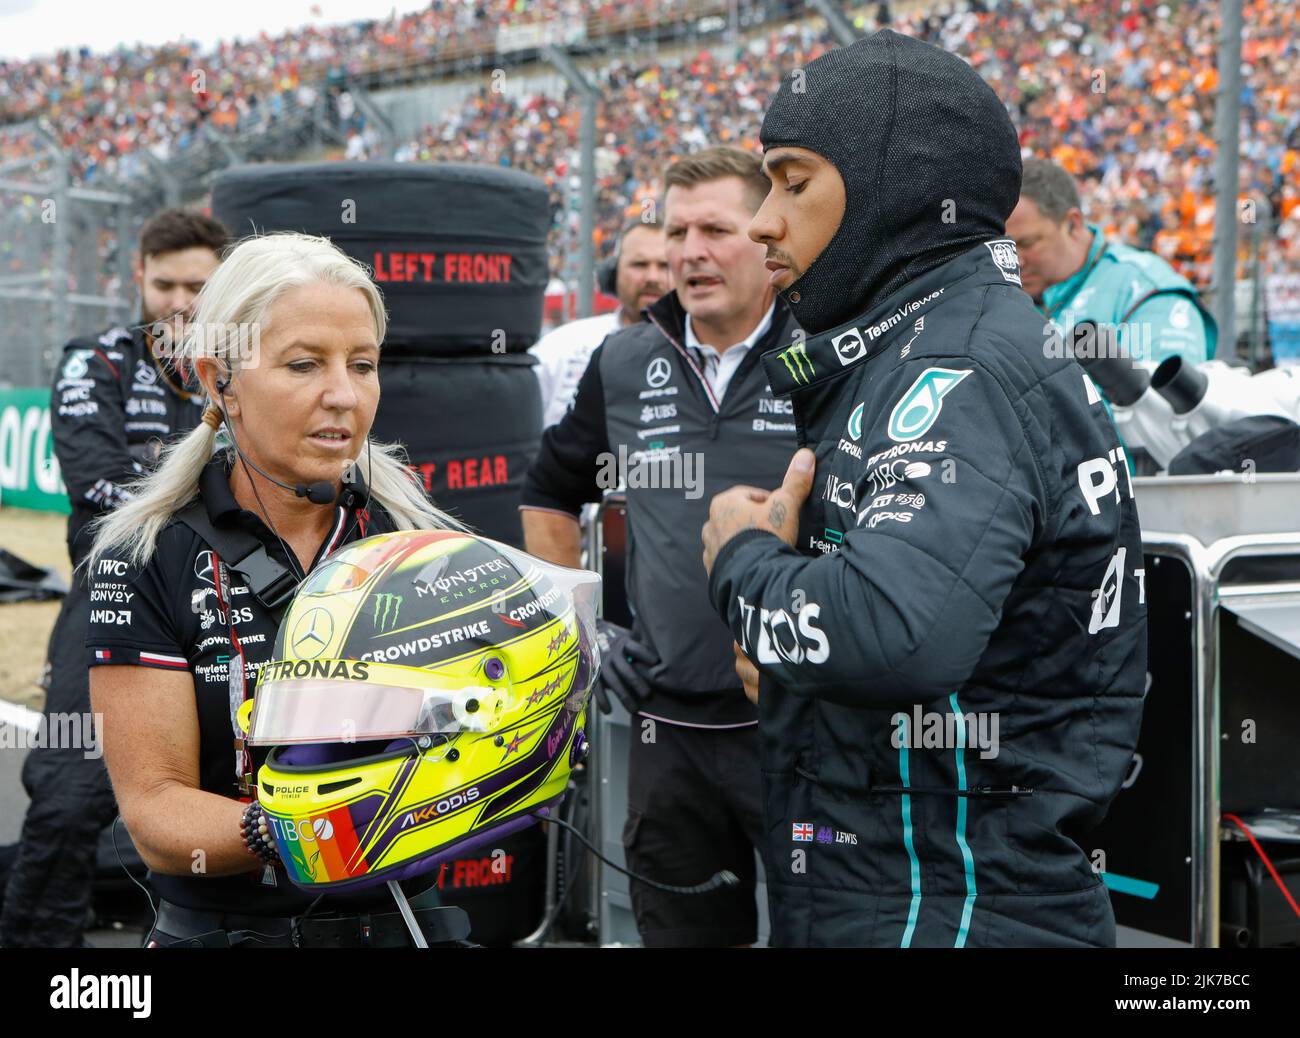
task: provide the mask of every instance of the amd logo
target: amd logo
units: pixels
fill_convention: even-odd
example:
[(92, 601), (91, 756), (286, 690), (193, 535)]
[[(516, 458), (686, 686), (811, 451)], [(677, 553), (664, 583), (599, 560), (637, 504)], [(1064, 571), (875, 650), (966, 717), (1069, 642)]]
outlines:
[(132, 610), (95, 609), (90, 612), (89, 622), (93, 624), (97, 623), (111, 625), (126, 625), (132, 622)]

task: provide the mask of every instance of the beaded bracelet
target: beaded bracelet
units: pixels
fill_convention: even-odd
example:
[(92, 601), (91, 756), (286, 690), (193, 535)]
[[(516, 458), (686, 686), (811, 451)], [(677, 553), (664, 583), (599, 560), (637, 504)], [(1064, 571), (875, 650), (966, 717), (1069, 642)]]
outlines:
[(280, 862), (278, 851), (266, 818), (258, 801), (252, 801), (244, 810), (240, 823), (240, 835), (248, 850), (269, 866)]

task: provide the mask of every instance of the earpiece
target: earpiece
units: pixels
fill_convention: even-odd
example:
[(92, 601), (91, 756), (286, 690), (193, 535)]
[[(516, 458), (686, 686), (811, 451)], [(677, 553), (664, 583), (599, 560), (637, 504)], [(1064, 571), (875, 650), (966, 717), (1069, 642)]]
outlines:
[(619, 257), (617, 249), (614, 255), (601, 262), (596, 268), (597, 284), (601, 292), (607, 295), (617, 297), (617, 273)]

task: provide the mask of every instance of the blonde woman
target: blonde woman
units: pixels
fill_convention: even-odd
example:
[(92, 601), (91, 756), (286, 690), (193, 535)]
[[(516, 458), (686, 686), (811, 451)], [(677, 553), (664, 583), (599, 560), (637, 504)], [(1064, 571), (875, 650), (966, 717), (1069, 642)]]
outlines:
[[(431, 505), (393, 447), (367, 439), (380, 398), (378, 366), (386, 319), (381, 296), (365, 269), (323, 238), (275, 233), (243, 241), (232, 250), (197, 299), (195, 320), (178, 352), (198, 373), (209, 404), (199, 427), (173, 446), (133, 499), (101, 522), (88, 564), (93, 606), (87, 641), (93, 708), (102, 715), (105, 758), (124, 822), (150, 872), (160, 914), (146, 945), (289, 944), (294, 918), (309, 908), (308, 899), (288, 882), (259, 835), (260, 811), (246, 800), (254, 762), (237, 744), (236, 709), (252, 691), (257, 666), (271, 658), (280, 605), (300, 580), (336, 547), (377, 532), (457, 525)], [(332, 897), (311, 914), (346, 912), (349, 906)], [(337, 933), (361, 932), (342, 917)], [(412, 904), (437, 903), (435, 889)]]

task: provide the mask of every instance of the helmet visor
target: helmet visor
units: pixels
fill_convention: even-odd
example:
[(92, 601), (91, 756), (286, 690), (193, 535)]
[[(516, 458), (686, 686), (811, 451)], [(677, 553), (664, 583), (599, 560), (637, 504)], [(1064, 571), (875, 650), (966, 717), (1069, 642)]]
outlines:
[[(470, 676), (463, 682), (423, 683), (436, 675), (415, 674), (408, 668), (367, 664), (363, 680), (357, 680), (357, 663), (340, 660), (349, 677), (294, 676), (294, 664), (272, 665), (270, 680), (259, 682), (248, 742), (253, 745), (362, 741), (424, 735), (490, 731), (514, 700), (509, 678), (479, 685)], [(414, 686), (411, 679), (418, 676), (422, 684)]]

